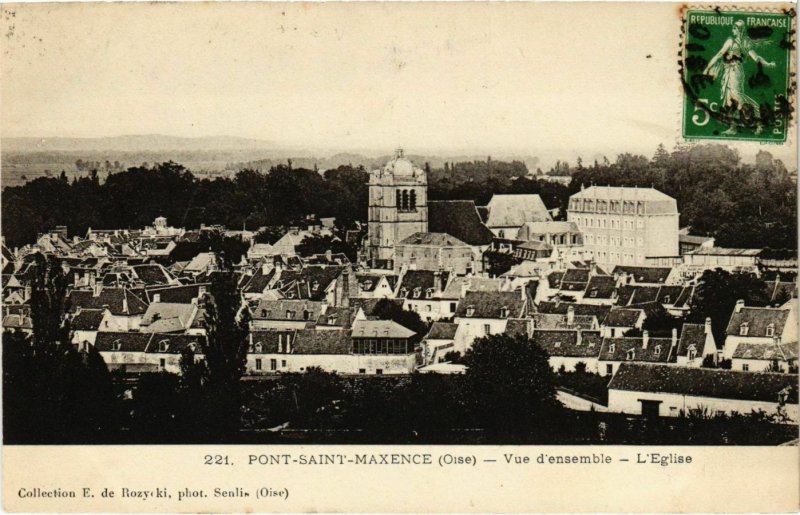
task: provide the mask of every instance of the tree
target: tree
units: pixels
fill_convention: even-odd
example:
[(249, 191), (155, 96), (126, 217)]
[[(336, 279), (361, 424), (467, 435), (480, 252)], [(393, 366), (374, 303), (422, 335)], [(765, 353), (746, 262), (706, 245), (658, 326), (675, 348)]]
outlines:
[(351, 262), (355, 262), (357, 257), (357, 249), (335, 236), (329, 235), (312, 234), (304, 238), (297, 247), (297, 253), (301, 256), (306, 257), (318, 254), (323, 254), (329, 251), (333, 253), (342, 253), (346, 255)]
[(688, 319), (696, 323), (704, 323), (706, 317), (710, 317), (712, 321), (712, 328), (715, 339), (718, 343), (725, 341), (726, 333), (726, 328), (738, 300), (744, 300), (747, 306), (765, 306), (769, 302), (764, 283), (753, 274), (747, 273), (733, 273), (720, 269), (705, 271), (695, 292), (695, 296)]
[(521, 435), (528, 434), (542, 426), (551, 415), (555, 414), (560, 406), (555, 397), (555, 377), (550, 366), (547, 353), (523, 335), (511, 336), (503, 333), (476, 339), (462, 361), (468, 367), (464, 376), (463, 393), (467, 409), (479, 425), (491, 431)]
[(248, 343), (246, 338), (248, 321), (247, 312), (237, 292), (235, 275), (229, 270), (221, 270), (213, 274), (210, 289), (210, 295), (205, 305), (205, 321), (207, 338), (200, 340), (207, 368), (207, 378), (204, 401), (207, 412), (206, 428), (210, 436), (216, 438), (231, 437), (240, 426), (241, 410), (241, 391), (240, 380), (245, 371)]
[(420, 317), (418, 313), (410, 310), (406, 310), (399, 304), (389, 299), (382, 299), (377, 302), (372, 314), (381, 320), (391, 320), (417, 333), (417, 337), (420, 338), (428, 332), (428, 326)]

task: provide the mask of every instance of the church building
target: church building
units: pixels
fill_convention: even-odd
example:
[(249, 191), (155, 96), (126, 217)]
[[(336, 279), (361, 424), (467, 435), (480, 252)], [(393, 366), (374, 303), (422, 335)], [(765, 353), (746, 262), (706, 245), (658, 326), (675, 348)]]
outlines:
[(391, 160), (381, 168), (370, 173), (369, 188), (368, 234), (367, 257), (372, 268), (394, 268), (395, 245), (416, 233), (428, 233), (427, 177), (425, 171), (415, 165), (403, 155), (403, 151), (399, 148)]

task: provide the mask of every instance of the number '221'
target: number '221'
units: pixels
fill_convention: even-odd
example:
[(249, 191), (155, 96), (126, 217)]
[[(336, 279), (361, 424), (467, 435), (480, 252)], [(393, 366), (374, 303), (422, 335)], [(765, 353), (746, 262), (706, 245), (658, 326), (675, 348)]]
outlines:
[(204, 455), (204, 465), (228, 465), (230, 464), (228, 455)]

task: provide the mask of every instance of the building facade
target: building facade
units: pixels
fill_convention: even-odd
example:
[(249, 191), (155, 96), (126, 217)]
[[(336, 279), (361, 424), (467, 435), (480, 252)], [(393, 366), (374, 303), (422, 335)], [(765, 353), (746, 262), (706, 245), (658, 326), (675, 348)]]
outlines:
[(652, 188), (609, 187), (591, 186), (570, 197), (568, 213), (568, 221), (575, 223), (583, 235), (583, 243), (587, 253), (600, 265), (646, 265), (648, 257), (667, 256), (677, 256), (679, 252), (679, 216), (676, 200)]
[(402, 150), (397, 150), (393, 159), (383, 167), (370, 173), (369, 186), (368, 229), (368, 245), (367, 258), (373, 267), (392, 268), (395, 252), (395, 245), (401, 241), (416, 233), (428, 233), (427, 182), (426, 172), (404, 157)]

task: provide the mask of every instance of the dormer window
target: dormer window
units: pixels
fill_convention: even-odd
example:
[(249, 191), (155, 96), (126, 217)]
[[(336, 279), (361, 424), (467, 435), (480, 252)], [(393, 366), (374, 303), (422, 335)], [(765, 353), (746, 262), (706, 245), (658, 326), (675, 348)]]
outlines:
[(742, 323), (740, 326), (739, 331), (739, 335), (742, 336), (747, 336), (749, 331), (748, 323)]
[(770, 337), (775, 335), (775, 328), (774, 324), (769, 324), (766, 328), (766, 336)]
[(188, 345), (189, 349), (193, 352), (196, 352), (197, 348), (197, 344), (193, 342)]
[(663, 304), (669, 304), (671, 303), (671, 299), (669, 295), (665, 295), (662, 301)]
[(329, 316), (328, 317), (328, 325), (335, 325), (336, 321), (336, 317), (335, 315), (331, 315)]
[(269, 312), (266, 309), (262, 309), (261, 312), (261, 317), (263, 318), (267, 318)]
[(556, 348), (560, 348), (561, 346), (561, 342), (557, 342), (559, 341), (555, 342), (554, 347)]
[(610, 344), (608, 348), (609, 353), (612, 353), (612, 355), (615, 351), (615, 344)]
[(503, 318), (507, 318), (508, 316), (509, 310), (507, 306), (503, 306), (500, 310), (500, 317)]
[(626, 359), (629, 361), (631, 361), (635, 359), (635, 350), (633, 349), (631, 349), (627, 351), (626, 355)]
[(361, 285), (363, 290), (370, 290), (372, 286), (372, 281), (370, 280), (364, 280)]
[(254, 348), (255, 352), (259, 353), (262, 352), (262, 344), (259, 342), (254, 345)]
[(594, 298), (595, 296), (596, 298), (598, 293), (596, 289), (592, 289), (590, 292), (590, 297)]
[(314, 280), (312, 284), (312, 291), (318, 291), (320, 285), (318, 281)]
[(427, 296), (429, 298), (433, 296), (433, 288), (427, 288), (426, 291), (426, 298)]
[(122, 346), (121, 343), (121, 341), (117, 339), (112, 344), (112, 350), (116, 351), (120, 351)]
[(654, 354), (657, 356), (661, 354), (662, 349), (661, 345), (656, 345), (654, 348)]
[(408, 291), (406, 287), (401, 287), (399, 292), (401, 297), (406, 297), (408, 293)]
[(696, 358), (697, 354), (697, 350), (695, 346), (696, 345), (690, 345), (688, 349), (688, 358), (689, 360), (693, 360)]
[(421, 288), (419, 287), (415, 287), (413, 291), (413, 297), (415, 298), (419, 298), (421, 294)]
[(295, 312), (291, 310), (287, 310), (286, 313), (286, 318), (290, 320), (293, 319), (294, 319), (295, 313)]
[(474, 316), (475, 310), (474, 306), (471, 305), (466, 308), (466, 315), (467, 317), (471, 317)]
[(159, 342), (159, 352), (166, 352), (168, 347), (168, 343), (167, 340), (163, 340)]
[(307, 310), (304, 310), (303, 313), (303, 319), (305, 320), (309, 320), (310, 314), (311, 313)]

